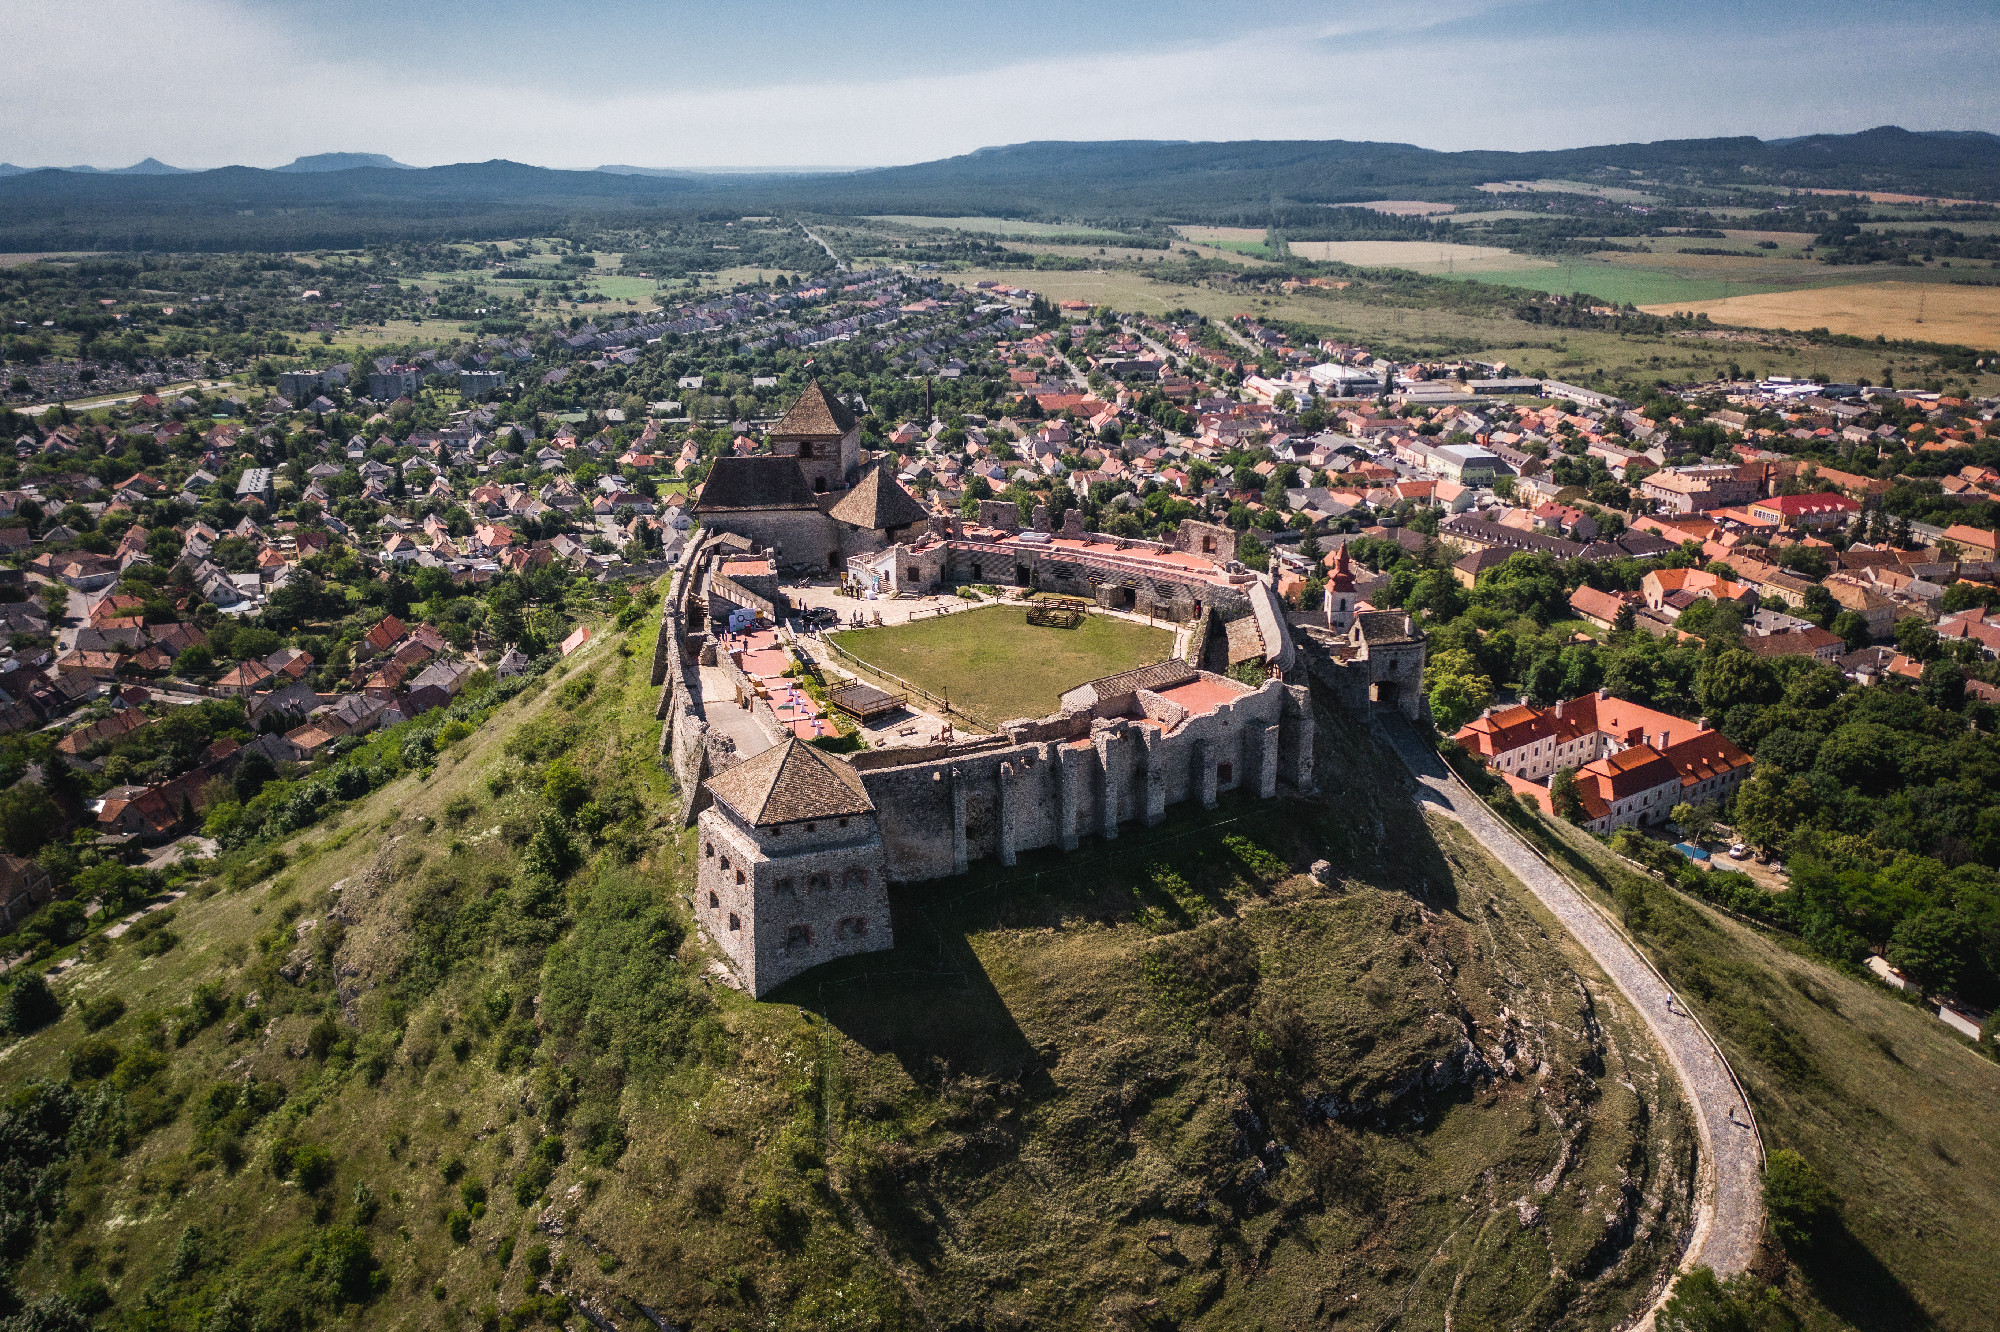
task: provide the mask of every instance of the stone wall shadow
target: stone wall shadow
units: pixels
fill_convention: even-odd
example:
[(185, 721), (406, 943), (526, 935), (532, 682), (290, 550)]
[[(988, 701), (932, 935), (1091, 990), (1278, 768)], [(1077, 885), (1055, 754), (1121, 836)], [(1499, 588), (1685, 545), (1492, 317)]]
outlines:
[(990, 979), (969, 940), (971, 931), (949, 914), (923, 904), (907, 889), (891, 891), (892, 922), (897, 944), (892, 950), (845, 959), (818, 969), (786, 985), (774, 997), (817, 1011), (840, 1033), (873, 1054), (892, 1056), (915, 1083), (930, 1092), (951, 1077), (995, 1078), (1029, 1084), (1042, 1062)]
[(1836, 1316), (1864, 1332), (1926, 1332), (1939, 1326), (1916, 1298), (1872, 1251), (1837, 1219), (1816, 1236), (1811, 1251), (1797, 1259), (1816, 1297)]

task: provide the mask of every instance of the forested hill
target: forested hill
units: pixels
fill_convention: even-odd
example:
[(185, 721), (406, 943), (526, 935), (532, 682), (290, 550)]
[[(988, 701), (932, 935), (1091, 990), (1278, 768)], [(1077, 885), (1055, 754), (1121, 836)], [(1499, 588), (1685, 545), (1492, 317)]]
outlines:
[(1267, 213), (1286, 204), (1352, 203), (1384, 198), (1469, 199), (1480, 184), (1506, 180), (1577, 179), (1618, 183), (1634, 175), (1656, 182), (1713, 188), (1755, 184), (1904, 192), (1991, 200), (2000, 197), (2000, 136), (1976, 132), (1919, 133), (1884, 127), (1852, 135), (1822, 135), (1771, 143), (1748, 137), (1667, 141), (1540, 152), (1438, 152), (1407, 144), (1337, 141), (1148, 142), (1041, 142), (986, 149), (951, 159), (811, 181), (810, 188), (822, 207), (874, 212), (909, 211), (926, 194), (973, 213), (1097, 210), (1215, 221), (1219, 212)]
[(1887, 126), (1861, 133), (1774, 141), (1740, 138), (1665, 141), (1542, 152), (1440, 152), (1406, 144), (1330, 141), (1156, 142), (1040, 142), (992, 148), (934, 162), (857, 172), (752, 176), (557, 171), (502, 160), (419, 169), (384, 167), (310, 171), (235, 167), (176, 175), (91, 174), (46, 169), (0, 178), (0, 249), (303, 249), (421, 238), (487, 239), (545, 229), (584, 212), (601, 222), (612, 214), (803, 210), (830, 212), (1071, 217), (1082, 215), (1262, 225), (1283, 221), (1293, 209), (1393, 197), (1469, 203), (1487, 181), (1555, 179), (1626, 185), (1635, 181), (1712, 190), (1750, 185), (1887, 191), (1991, 200), (2000, 198), (2000, 137), (1980, 132), (1912, 132)]

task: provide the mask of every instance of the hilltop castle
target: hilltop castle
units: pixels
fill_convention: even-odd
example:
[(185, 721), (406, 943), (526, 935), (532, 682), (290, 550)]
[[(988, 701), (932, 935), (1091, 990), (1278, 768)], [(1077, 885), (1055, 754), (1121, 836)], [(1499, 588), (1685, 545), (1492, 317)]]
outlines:
[[(1224, 793), (1313, 792), (1314, 718), (1308, 679), (1324, 683), (1340, 706), (1420, 714), (1424, 640), (1409, 616), (1366, 608), (1343, 561), (1335, 572), (1343, 600), (1295, 626), (1269, 578), (1234, 561), (1234, 531), (1191, 521), (1160, 543), (1084, 531), (1075, 509), (1058, 530), (1042, 511), (1025, 530), (1013, 503), (983, 502), (977, 521), (928, 514), (881, 463), (863, 464), (851, 414), (815, 382), (771, 432), (772, 453), (719, 459), (694, 506), (703, 527), (686, 551), (666, 608), (654, 665), (664, 754), (682, 791), (681, 816), (700, 830), (695, 915), (747, 990), (759, 997), (807, 969), (838, 957), (893, 946), (887, 887), (963, 874), (979, 858), (1009, 865), (1025, 850), (1075, 850), (1087, 836), (1113, 841), (1127, 825), (1158, 826), (1184, 801), (1212, 808)], [(1069, 593), (1105, 608), (1188, 624), (1184, 656), (1071, 687), (1051, 716), (1002, 722), (994, 735), (835, 757), (797, 739), (745, 668), (746, 649), (724, 629), (734, 616), (781, 620), (786, 606), (774, 567), (843, 571), (853, 583), (886, 595), (982, 582)], [(763, 740), (748, 754), (709, 722), (708, 707), (747, 708)], [(702, 666), (720, 672), (734, 698), (706, 699), (694, 678)]]

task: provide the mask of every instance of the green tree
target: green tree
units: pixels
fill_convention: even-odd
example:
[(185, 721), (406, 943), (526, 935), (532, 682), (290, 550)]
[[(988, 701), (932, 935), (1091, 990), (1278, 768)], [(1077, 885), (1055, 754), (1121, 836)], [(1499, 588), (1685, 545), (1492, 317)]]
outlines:
[(1771, 691), (1772, 682), (1768, 668), (1748, 652), (1740, 648), (1729, 648), (1703, 660), (1695, 675), (1694, 692), (1696, 700), (1703, 712), (1718, 719), (1736, 704), (1762, 702)]
[(1789, 779), (1781, 772), (1774, 770), (1759, 770), (1739, 788), (1735, 802), (1734, 816), (1739, 833), (1751, 844), (1766, 847), (1781, 845), (1787, 836), (1799, 826), (1800, 814), (1788, 791)]
[(1683, 837), (1698, 844), (1712, 833), (1714, 825), (1713, 811), (1707, 806), (1683, 802), (1675, 805), (1670, 812), (1670, 818), (1680, 829)]
[(1809, 1250), (1838, 1220), (1838, 1202), (1832, 1190), (1800, 1154), (1787, 1148), (1771, 1152), (1767, 1160), (1763, 1184), (1763, 1196), (1772, 1233), (1788, 1251), (1799, 1255)]
[(1492, 681), (1480, 672), (1471, 654), (1461, 649), (1449, 649), (1433, 656), (1425, 668), (1425, 684), (1434, 720), (1442, 731), (1453, 732), (1486, 707), (1492, 701)]
[(1550, 802), (1552, 810), (1556, 816), (1572, 823), (1582, 823), (1585, 813), (1578, 789), (1575, 766), (1566, 766), (1558, 769), (1551, 779), (1550, 790)]
[(544, 778), (543, 786), (545, 798), (566, 817), (572, 816), (589, 799), (590, 787), (583, 775), (566, 760), (558, 760), (551, 764)]
[(1940, 654), (1940, 644), (1936, 631), (1921, 618), (1911, 617), (1897, 622), (1894, 628), (1894, 637), (1898, 650), (1916, 662), (1928, 662)]
[(1935, 906), (1908, 916), (1895, 927), (1885, 954), (1888, 960), (1927, 992), (1954, 991), (1972, 963), (1979, 938), (1973, 924), (1953, 910)]
[(1466, 605), (1465, 593), (1450, 569), (1435, 568), (1424, 571), (1418, 578), (1404, 609), (1413, 614), (1428, 614), (1433, 622), (1443, 622), (1455, 619), (1464, 612)]
[(1822, 628), (1828, 627), (1840, 612), (1841, 608), (1825, 585), (1815, 583), (1807, 589), (1803, 596), (1799, 614)]
[(7, 1029), (17, 1034), (33, 1032), (55, 1021), (61, 1014), (61, 1005), (40, 973), (31, 973), (19, 977), (0, 999), (0, 1020)]
[(1963, 709), (1966, 699), (1966, 671), (1955, 662), (1947, 660), (1934, 660), (1924, 665), (1920, 688), (1921, 695), (1930, 706), (1956, 712)]
[(1865, 616), (1853, 610), (1843, 610), (1831, 621), (1830, 630), (1841, 637), (1849, 651), (1856, 651), (1868, 645), (1872, 636)]
[(1669, 1299), (1660, 1309), (1655, 1323), (1660, 1332), (1775, 1332), (1797, 1326), (1776, 1290), (1769, 1287), (1756, 1288), (1749, 1274), (1740, 1274), (1726, 1283), (1718, 1280), (1710, 1267), (1696, 1266), (1677, 1278)]
[(9, 854), (31, 858), (62, 826), (63, 818), (59, 808), (42, 786), (26, 782), (18, 782), (0, 794), (0, 842)]

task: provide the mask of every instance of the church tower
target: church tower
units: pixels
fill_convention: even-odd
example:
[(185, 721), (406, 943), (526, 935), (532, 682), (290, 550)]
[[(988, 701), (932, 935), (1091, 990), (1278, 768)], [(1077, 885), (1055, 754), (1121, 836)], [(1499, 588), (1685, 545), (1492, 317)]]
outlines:
[(1345, 633), (1352, 625), (1358, 600), (1345, 542), (1336, 551), (1334, 564), (1325, 588), (1323, 608), (1327, 628)]

